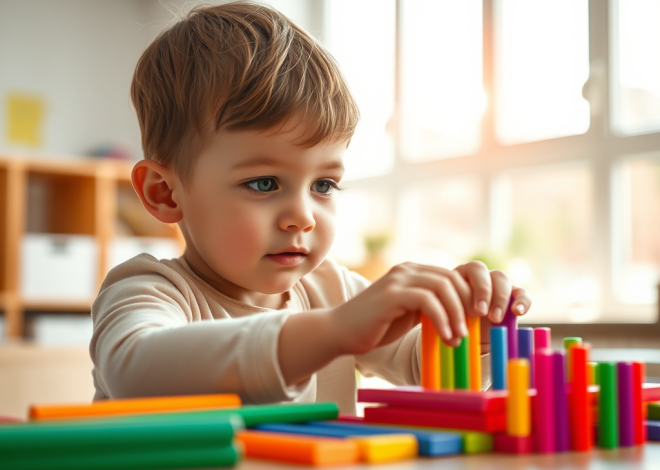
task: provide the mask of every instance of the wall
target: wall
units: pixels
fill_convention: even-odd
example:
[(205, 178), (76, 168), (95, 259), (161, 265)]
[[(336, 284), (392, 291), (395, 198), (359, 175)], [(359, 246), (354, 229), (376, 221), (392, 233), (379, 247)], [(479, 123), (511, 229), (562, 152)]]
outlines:
[[(146, 44), (177, 15), (199, 2), (172, 2), (161, 0), (60, 0), (56, 2), (45, 0), (0, 0), (0, 154), (43, 156), (50, 158), (75, 158), (102, 144), (113, 144), (124, 148), (136, 158), (141, 157), (140, 137), (136, 116), (129, 99), (129, 88), (135, 64)], [(10, 144), (6, 135), (7, 121), (6, 98), (14, 92), (40, 97), (44, 101), (43, 140), (40, 146)], [(269, 2), (302, 26), (320, 35), (322, 0), (274, 0)]]

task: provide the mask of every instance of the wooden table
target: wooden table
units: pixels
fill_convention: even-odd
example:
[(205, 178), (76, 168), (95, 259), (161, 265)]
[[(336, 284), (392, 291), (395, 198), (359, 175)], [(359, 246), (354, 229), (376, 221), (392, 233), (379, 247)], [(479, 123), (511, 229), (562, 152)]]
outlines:
[[(418, 469), (462, 470), (535, 470), (545, 469), (616, 470), (620, 469), (651, 470), (660, 470), (660, 443), (647, 443), (646, 445), (632, 448), (609, 450), (595, 449), (591, 452), (579, 453), (566, 453), (547, 455), (532, 455), (516, 456), (490, 453), (486, 454), (463, 455), (431, 459), (420, 459), (385, 465), (366, 465), (331, 467), (344, 470), (361, 469), (413, 470)], [(252, 460), (246, 460), (236, 468), (242, 470), (279, 470), (295, 468), (331, 468), (329, 467), (311, 467), (295, 466), (291, 464), (277, 464), (264, 461)]]

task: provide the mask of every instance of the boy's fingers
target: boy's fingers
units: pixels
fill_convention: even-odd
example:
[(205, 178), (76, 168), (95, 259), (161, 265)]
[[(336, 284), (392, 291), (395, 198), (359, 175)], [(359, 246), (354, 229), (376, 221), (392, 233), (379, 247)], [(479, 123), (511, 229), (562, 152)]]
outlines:
[(446, 312), (443, 306), (437, 297), (429, 290), (421, 288), (408, 288), (401, 292), (400, 299), (403, 307), (409, 311), (420, 311), (425, 315), (431, 319), (438, 333), (443, 340), (450, 341), (453, 337)]
[(469, 284), (472, 291), (473, 299), (469, 309), (477, 316), (486, 316), (488, 313), (492, 295), (492, 283), (490, 274), (485, 264), (477, 261), (473, 261), (455, 268)]
[(468, 332), (465, 319), (465, 312), (463, 305), (452, 281), (448, 278), (441, 278), (443, 279), (438, 286), (438, 288), (435, 292), (446, 311), (451, 328), (453, 332), (453, 336), (462, 337), (467, 336)]
[(527, 290), (519, 287), (514, 287), (512, 290), (512, 298), (513, 296), (512, 310), (515, 315), (523, 315), (528, 312), (531, 305), (531, 296)]
[[(413, 265), (422, 273), (449, 279), (452, 283), (457, 294), (462, 304), (461, 313), (462, 311), (463, 316), (467, 313), (473, 314), (472, 310), (473, 298), (472, 289), (461, 273), (454, 270), (450, 270), (435, 266), (419, 264), (420, 265)], [(445, 281), (442, 280), (438, 282), (444, 283)]]
[(508, 307), (512, 290), (512, 285), (507, 275), (500, 271), (496, 270), (490, 272), (491, 280), (493, 289), (489, 315), (489, 319), (494, 323), (500, 323), (504, 317), (505, 312)]
[(431, 271), (422, 271), (420, 272), (414, 272), (408, 275), (406, 283), (412, 288), (422, 288), (427, 289), (433, 293), (438, 298), (444, 309), (448, 317), (450, 326), (453, 331), (453, 335), (461, 337), (468, 335), (465, 319), (465, 310), (464, 305), (470, 305), (470, 289), (466, 282), (462, 279), (458, 273), (451, 271), (441, 274)]

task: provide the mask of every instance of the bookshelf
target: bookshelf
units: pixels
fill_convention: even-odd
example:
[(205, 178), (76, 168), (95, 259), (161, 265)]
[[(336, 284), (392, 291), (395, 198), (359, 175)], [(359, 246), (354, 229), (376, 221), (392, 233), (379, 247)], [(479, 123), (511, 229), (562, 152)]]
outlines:
[(183, 239), (176, 225), (165, 225), (156, 221), (141, 206), (131, 186), (130, 176), (133, 163), (101, 159), (36, 160), (0, 155), (0, 310), (4, 313), (6, 335), (10, 338), (22, 338), (24, 331), (24, 313), (31, 311), (50, 313), (88, 313), (94, 298), (23, 298), (21, 281), (22, 243), (27, 234), (43, 234), (69, 236), (81, 235), (93, 238), (97, 247), (93, 282), (97, 291), (110, 267), (110, 249), (113, 241), (122, 236), (140, 221), (139, 230), (130, 231), (130, 237), (145, 238), (156, 237), (174, 240), (183, 252)]

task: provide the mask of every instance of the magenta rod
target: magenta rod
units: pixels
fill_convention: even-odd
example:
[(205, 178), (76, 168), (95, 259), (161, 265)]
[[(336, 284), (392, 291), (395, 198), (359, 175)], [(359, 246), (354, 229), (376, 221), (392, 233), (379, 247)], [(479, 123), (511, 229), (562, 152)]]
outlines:
[(551, 332), (550, 328), (544, 327), (540, 328), (534, 328), (534, 345), (535, 349), (542, 349), (551, 348)]
[(535, 353), (535, 363), (536, 387), (537, 393), (535, 401), (534, 418), (535, 428), (536, 446), (538, 453), (554, 453), (555, 449), (556, 431), (555, 427), (554, 378), (554, 370), (553, 355), (551, 349), (537, 349)]
[(617, 367), (618, 399), (619, 401), (619, 445), (623, 447), (635, 446), (634, 427), (633, 394), (632, 385), (633, 378), (632, 369), (632, 364), (628, 362), (618, 362)]
[(553, 362), (553, 379), (555, 418), (555, 444), (556, 452), (565, 452), (570, 451), (570, 442), (568, 412), (566, 377), (565, 372), (565, 351), (555, 351), (552, 356)]
[(518, 317), (513, 312), (512, 307), (514, 298), (512, 296), (501, 324), (497, 326), (507, 327), (508, 356), (508, 360), (518, 358), (518, 338), (517, 323)]

